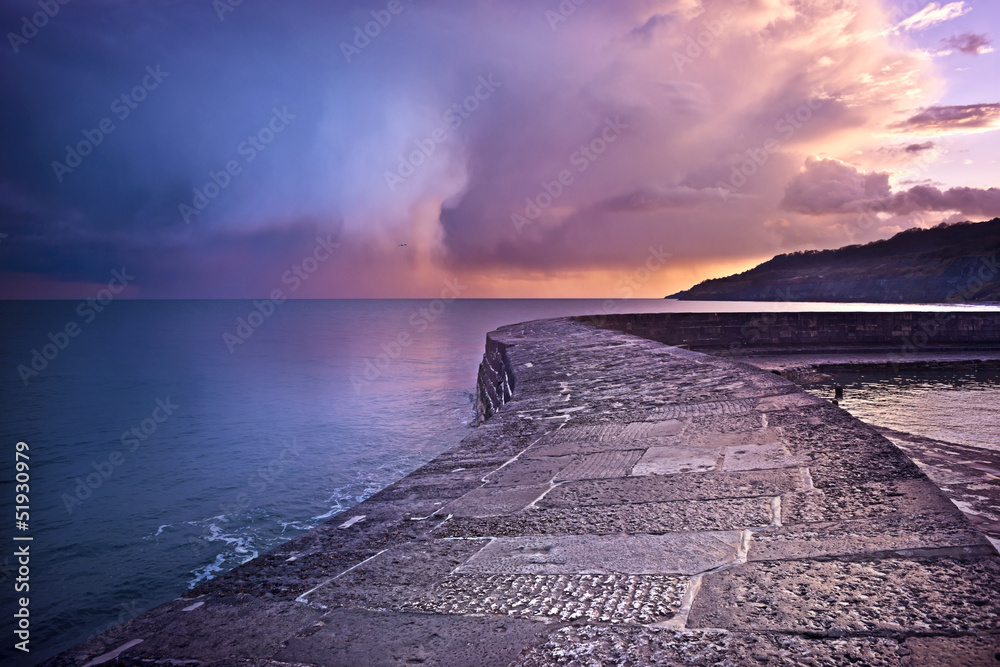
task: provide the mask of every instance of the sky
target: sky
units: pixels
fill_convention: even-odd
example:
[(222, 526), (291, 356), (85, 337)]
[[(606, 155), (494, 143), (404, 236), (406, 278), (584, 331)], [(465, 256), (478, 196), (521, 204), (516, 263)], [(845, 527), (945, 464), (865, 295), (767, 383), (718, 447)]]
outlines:
[(1000, 216), (1000, 4), (992, 0), (463, 0), (374, 0), (363, 2), (224, 0), (6, 0), (0, 7), (0, 95), (0, 298), (88, 298), (109, 285), (132, 298), (351, 298), (520, 297), (657, 298), (710, 278), (745, 270), (776, 254), (869, 242), (909, 228)]

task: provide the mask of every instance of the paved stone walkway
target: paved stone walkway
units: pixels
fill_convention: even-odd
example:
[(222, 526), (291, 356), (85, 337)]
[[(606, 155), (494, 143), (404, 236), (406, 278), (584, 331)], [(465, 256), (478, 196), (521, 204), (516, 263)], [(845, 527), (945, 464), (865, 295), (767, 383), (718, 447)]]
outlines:
[(481, 379), (483, 408), (495, 414), (459, 445), (333, 521), (51, 661), (52, 665), (187, 663), (222, 665), (745, 665), (1000, 665), (1000, 558), (990, 544), (903, 453), (874, 430), (776, 375), (753, 367), (562, 319), (514, 325), (492, 333)]

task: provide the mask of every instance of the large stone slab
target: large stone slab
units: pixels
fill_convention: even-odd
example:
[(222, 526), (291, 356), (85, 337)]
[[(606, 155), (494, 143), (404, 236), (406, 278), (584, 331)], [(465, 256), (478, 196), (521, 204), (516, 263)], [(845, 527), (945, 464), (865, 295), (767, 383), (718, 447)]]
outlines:
[(555, 476), (555, 480), (577, 480), (622, 477), (626, 476), (643, 455), (645, 450), (637, 449), (630, 450), (601, 452), (581, 456), (572, 463), (561, 469)]
[(559, 471), (573, 462), (574, 458), (569, 456), (528, 459), (530, 458), (521, 457), (504, 465), (485, 477), (492, 484), (507, 486), (524, 486), (547, 483), (557, 476)]
[(726, 447), (722, 467), (722, 471), (759, 470), (802, 466), (807, 461), (803, 458), (790, 456), (783, 446), (779, 443), (756, 445), (734, 446)]
[(897, 514), (868, 519), (834, 522), (808, 523), (761, 530), (754, 533), (747, 560), (758, 561), (815, 558), (846, 557), (866, 558), (937, 553), (988, 555), (993, 550), (988, 540), (965, 521), (953, 514), (938, 511), (925, 514)]
[(53, 666), (80, 666), (95, 660), (94, 665), (112, 661), (108, 654), (119, 655), (121, 660), (156, 659), (177, 661), (198, 660), (207, 662), (241, 658), (246, 659), (267, 658), (280, 650), (283, 642), (295, 636), (301, 628), (318, 620), (323, 612), (300, 604), (263, 600), (247, 595), (237, 595), (229, 597), (203, 597), (196, 600), (174, 600), (74, 648), (49, 662)]
[(805, 393), (797, 390), (797, 392), (781, 395), (764, 397), (757, 400), (756, 405), (757, 409), (764, 412), (777, 411), (828, 404), (824, 400)]
[(723, 452), (722, 447), (710, 445), (677, 445), (679, 446), (655, 447), (649, 448), (642, 457), (634, 466), (632, 470), (632, 475), (666, 475), (705, 471), (715, 469)]
[(535, 506), (511, 515), (485, 518), (453, 518), (434, 530), (435, 536), (468, 537), (534, 535), (553, 535), (661, 534), (670, 532), (735, 530), (767, 526), (772, 523), (772, 503), (770, 498), (735, 498), (657, 503), (603, 505), (577, 508), (542, 508)]
[(498, 538), (457, 569), (456, 573), (537, 574), (695, 574), (737, 561), (742, 535), (739, 531), (675, 533), (663, 535), (567, 536)]
[(421, 605), (433, 598), (434, 587), (447, 580), (455, 569), (488, 544), (490, 540), (443, 540), (421, 539), (392, 547), (341, 573), (301, 596), (298, 601), (326, 609), (347, 608), (376, 610), (385, 609), (422, 609)]
[(724, 473), (719, 471), (676, 475), (631, 476), (627, 478), (573, 482), (564, 483), (547, 494), (536, 504), (541, 507), (564, 507), (571, 508), (621, 504), (628, 505), (653, 502), (681, 500), (708, 500), (734, 498), (771, 497), (803, 490), (803, 476), (798, 470), (790, 469), (773, 470)]
[(757, 428), (755, 423), (755, 428), (748, 430), (739, 430), (728, 432), (713, 432), (707, 429), (699, 429), (690, 431), (687, 435), (688, 442), (692, 444), (716, 446), (721, 449), (760, 445), (780, 444), (782, 440), (781, 430), (773, 427)]
[(447, 505), (438, 513), (442, 519), (450, 514), (461, 517), (484, 517), (511, 514), (523, 509), (539, 498), (552, 487), (549, 483), (524, 486), (501, 486), (494, 484), (489, 484), (476, 489)]
[(781, 516), (784, 524), (823, 522), (883, 517), (888, 515), (925, 513), (934, 511), (954, 514), (958, 512), (951, 502), (926, 478), (881, 482), (872, 482), (855, 485), (837, 485), (824, 488), (817, 488), (807, 492), (786, 494), (782, 498)]
[(450, 615), (412, 614), (358, 610), (335, 610), (324, 617), (322, 623), (288, 642), (287, 646), (274, 656), (274, 660), (284, 664), (303, 664), (334, 667), (363, 665), (375, 667), (419, 664), (424, 665), (474, 665), (505, 667), (518, 657), (525, 646), (554, 630), (553, 626), (524, 619), (469, 617)]
[(687, 418), (714, 415), (730, 415), (751, 412), (754, 408), (755, 400), (751, 398), (739, 398), (741, 399), (714, 401), (695, 402), (661, 406), (651, 411), (650, 420), (660, 421), (667, 420), (679, 420)]

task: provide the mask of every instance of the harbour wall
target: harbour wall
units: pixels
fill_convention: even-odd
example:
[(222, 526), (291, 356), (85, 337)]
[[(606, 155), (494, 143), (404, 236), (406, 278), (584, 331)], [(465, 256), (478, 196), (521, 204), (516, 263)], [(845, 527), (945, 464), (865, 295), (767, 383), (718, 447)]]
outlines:
[(579, 321), (661, 342), (715, 354), (728, 353), (743, 355), (806, 352), (893, 352), (903, 355), (919, 351), (992, 350), (1000, 348), (1000, 312), (965, 313), (951, 311), (911, 312), (804, 312), (615, 314), (577, 317)]

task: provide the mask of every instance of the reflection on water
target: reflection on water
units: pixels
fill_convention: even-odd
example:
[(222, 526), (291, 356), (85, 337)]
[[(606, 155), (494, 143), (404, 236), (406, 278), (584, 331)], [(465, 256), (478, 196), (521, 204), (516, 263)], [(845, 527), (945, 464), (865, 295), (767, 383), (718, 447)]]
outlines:
[(946, 371), (936, 370), (899, 373), (869, 371), (831, 374), (832, 380), (809, 388), (811, 392), (824, 398), (833, 398), (835, 383), (845, 387), (845, 396), (839, 405), (856, 417), (874, 425), (958, 444), (1000, 451), (1000, 371), (992, 370)]

